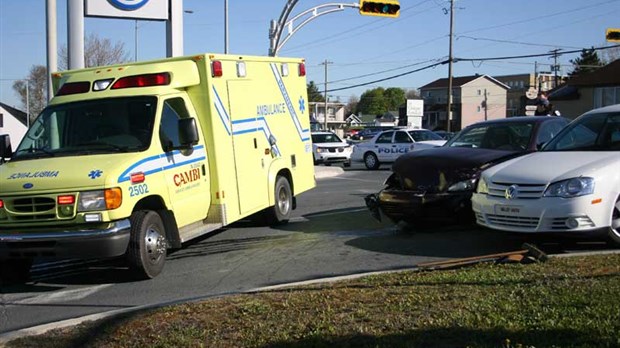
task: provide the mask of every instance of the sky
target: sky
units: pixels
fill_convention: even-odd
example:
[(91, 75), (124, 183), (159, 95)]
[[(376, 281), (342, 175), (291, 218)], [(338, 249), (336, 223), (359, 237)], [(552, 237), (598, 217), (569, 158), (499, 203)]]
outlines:
[[(360, 15), (357, 9), (349, 8), (315, 18), (299, 29), (279, 51), (279, 56), (306, 58), (308, 81), (314, 81), (320, 91), (324, 91), (327, 60), (327, 88), (330, 101), (348, 102), (352, 96), (359, 97), (364, 91), (378, 87), (396, 87), (411, 90), (448, 76), (448, 64), (427, 68), (448, 58), (450, 30), (450, 0), (400, 0), (401, 12), (399, 18), (386, 18)], [(453, 77), (481, 74), (496, 76), (549, 71), (554, 61), (551, 57), (515, 58), (524, 55), (544, 54), (556, 49), (561, 53), (588, 48), (616, 45), (605, 41), (606, 28), (620, 28), (620, 0), (454, 0), (453, 57), (466, 60), (453, 63)], [(25, 110), (11, 86), (15, 80), (26, 78), (33, 65), (46, 65), (46, 41), (45, 0), (0, 0), (0, 102)], [(228, 0), (229, 35), (229, 53), (237, 55), (267, 55), (269, 46), (268, 32), (271, 20), (278, 19), (287, 1), (283, 0)], [(85, 18), (85, 36), (94, 33), (115, 43), (122, 42), (131, 59), (146, 60), (161, 58), (166, 56), (165, 22), (137, 21), (138, 46), (135, 50), (136, 24), (135, 20)], [(184, 9), (192, 12), (184, 14), (184, 54), (224, 53), (224, 0), (182, 0)], [(66, 0), (57, 0), (57, 34), (59, 48), (67, 43)], [(291, 18), (317, 6), (338, 2), (323, 0), (299, 0), (292, 12)], [(562, 74), (572, 71), (570, 60), (578, 57), (580, 53), (565, 53), (558, 57)], [(510, 59), (486, 60), (486, 58), (514, 57)], [(345, 4), (353, 4), (356, 0), (348, 0)], [(603, 51), (599, 51), (599, 57), (604, 57)]]

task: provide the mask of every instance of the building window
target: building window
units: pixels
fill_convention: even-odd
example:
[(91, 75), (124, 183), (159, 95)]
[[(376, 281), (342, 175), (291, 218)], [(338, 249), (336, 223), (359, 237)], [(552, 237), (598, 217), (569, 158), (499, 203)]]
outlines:
[(481, 107), (479, 106), (477, 106), (477, 112), (481, 112)]
[(616, 104), (620, 103), (620, 87), (605, 87), (601, 88), (595, 88), (594, 93), (594, 107), (596, 108)]
[(481, 95), (481, 90), (477, 90), (478, 97), (479, 96)]
[(4, 114), (0, 113), (0, 127), (3, 127), (3, 115)]

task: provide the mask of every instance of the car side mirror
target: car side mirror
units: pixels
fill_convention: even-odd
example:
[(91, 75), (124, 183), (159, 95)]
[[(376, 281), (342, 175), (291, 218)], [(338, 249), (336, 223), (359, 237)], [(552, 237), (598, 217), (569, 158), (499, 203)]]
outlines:
[(0, 163), (3, 163), (5, 158), (11, 158), (12, 156), (12, 148), (9, 134), (2, 134), (4, 135), (0, 135)]
[(190, 148), (198, 143), (199, 138), (198, 135), (198, 131), (195, 119), (193, 118), (183, 118), (178, 121), (179, 133), (179, 141), (182, 148)]

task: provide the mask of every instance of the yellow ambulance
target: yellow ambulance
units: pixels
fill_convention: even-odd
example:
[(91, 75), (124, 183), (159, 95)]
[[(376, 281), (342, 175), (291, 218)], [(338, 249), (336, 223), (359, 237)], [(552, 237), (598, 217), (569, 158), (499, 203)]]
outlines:
[(182, 247), (182, 243), (256, 213), (271, 224), (286, 223), (296, 205), (295, 196), (315, 186), (307, 98), (305, 65), (303, 59), (208, 54), (53, 73), (55, 96), (34, 122), (20, 144), (13, 150), (7, 135), (0, 137), (0, 229), (0, 277), (25, 279), (35, 258), (99, 258), (125, 255), (128, 266), (139, 279), (156, 277), (162, 271), (168, 249)]

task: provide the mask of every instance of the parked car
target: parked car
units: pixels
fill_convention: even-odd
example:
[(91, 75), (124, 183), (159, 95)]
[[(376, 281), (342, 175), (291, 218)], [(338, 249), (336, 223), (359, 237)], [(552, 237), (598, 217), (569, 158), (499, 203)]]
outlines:
[(332, 132), (312, 132), (311, 134), (313, 150), (314, 165), (321, 164), (330, 165), (334, 163), (343, 163), (343, 166), (348, 167), (351, 163), (352, 146), (345, 142)]
[(562, 117), (516, 117), (482, 122), (466, 127), (442, 147), (412, 152), (402, 156), (394, 163), (391, 176), (387, 179), (385, 188), (377, 194), (366, 197), (366, 202), (375, 217), (380, 218), (383, 214), (396, 223), (403, 221), (413, 225), (431, 220), (453, 221), (473, 223), (474, 219), (470, 199), (481, 171), (506, 160), (532, 152), (556, 135), (569, 121)]
[(351, 158), (352, 161), (363, 162), (368, 169), (377, 169), (383, 163), (389, 163), (393, 162), (400, 156), (409, 152), (433, 147), (442, 146), (446, 141), (434, 133), (429, 130), (423, 129), (393, 129), (378, 133), (369, 141), (359, 143), (355, 145)]
[(471, 201), (477, 223), (493, 229), (534, 234), (540, 236), (555, 232), (565, 234), (592, 237), (604, 231), (612, 241), (620, 245), (620, 104), (590, 111), (577, 118), (540, 151), (498, 165), (483, 172)]
[(443, 130), (435, 130), (434, 133), (439, 135), (441, 137), (446, 140), (449, 140), (457, 134), (454, 132), (450, 132)]

